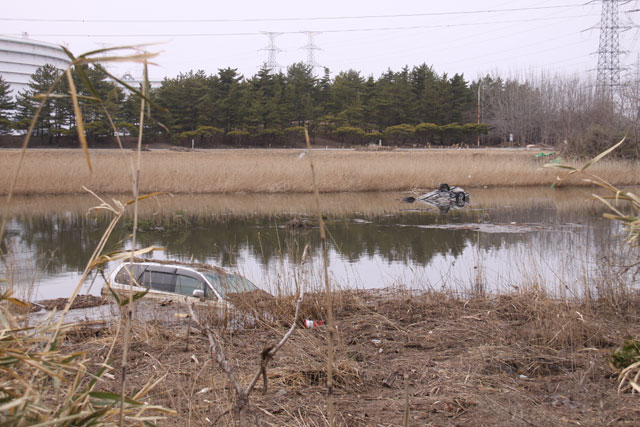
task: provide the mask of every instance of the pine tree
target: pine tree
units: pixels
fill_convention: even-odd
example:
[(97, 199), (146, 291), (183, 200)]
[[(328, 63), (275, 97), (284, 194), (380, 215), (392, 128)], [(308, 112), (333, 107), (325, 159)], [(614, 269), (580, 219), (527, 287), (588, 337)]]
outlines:
[(362, 103), (361, 94), (363, 92), (364, 78), (360, 76), (359, 72), (351, 69), (345, 72), (340, 72), (334, 79), (331, 93), (332, 95), (329, 107), (330, 112), (337, 115), (339, 122), (342, 118), (342, 125), (357, 126), (362, 126), (364, 118), (364, 111)]
[(287, 70), (285, 95), (286, 93), (286, 101), (289, 108), (289, 120), (286, 122), (293, 122), (300, 126), (304, 125), (306, 121), (314, 119), (313, 114), (313, 100), (315, 96), (316, 88), (316, 80), (312, 71), (312, 67), (299, 61), (289, 66)]
[(12, 122), (11, 122), (15, 107), (15, 103), (11, 94), (11, 89), (8, 83), (0, 75), (0, 134), (5, 134), (11, 131), (12, 126)]
[(240, 125), (244, 118), (243, 116), (245, 111), (243, 95), (244, 85), (242, 85), (243, 76), (237, 73), (237, 69), (228, 68), (218, 70), (219, 86), (219, 96), (218, 101), (219, 121), (220, 127), (227, 132), (234, 129)]
[[(31, 77), (28, 89), (18, 94), (16, 104), (16, 128), (26, 130), (29, 126), (41, 101), (37, 96), (46, 93), (56, 81), (62, 71), (52, 65), (48, 64), (37, 69)], [(39, 115), (34, 131), (35, 136), (48, 136), (51, 144), (54, 137), (66, 132), (73, 123), (73, 114), (70, 100), (66, 98), (50, 98), (45, 104)], [(66, 79), (60, 78), (51, 94), (68, 94)]]
[(102, 105), (94, 101), (80, 99), (81, 106), (87, 137), (93, 140), (98, 137), (110, 136), (114, 134), (104, 111), (106, 109), (114, 122), (121, 122), (122, 120), (119, 114), (121, 111), (120, 105), (124, 102), (124, 91), (109, 78), (101, 65), (96, 64), (93, 66), (85, 66), (83, 70), (96, 94), (92, 93), (87, 86), (74, 74), (77, 88), (80, 94), (88, 96), (92, 96), (96, 95), (101, 100)]

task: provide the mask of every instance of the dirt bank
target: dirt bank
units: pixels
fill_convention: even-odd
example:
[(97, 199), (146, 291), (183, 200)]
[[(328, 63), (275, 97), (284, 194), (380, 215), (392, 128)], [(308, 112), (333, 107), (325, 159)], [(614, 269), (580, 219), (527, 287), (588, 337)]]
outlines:
[[(627, 393), (618, 394), (616, 374), (608, 363), (608, 355), (628, 337), (640, 337), (638, 296), (630, 297), (619, 303), (606, 302), (574, 304), (549, 300), (540, 294), (477, 298), (462, 300), (441, 294), (410, 295), (403, 291), (390, 292), (354, 292), (336, 295), (337, 339), (335, 389), (337, 425), (360, 426), (402, 426), (407, 384), (410, 425), (440, 425), (481, 426), (636, 425), (640, 416), (640, 397)], [(179, 415), (166, 419), (161, 425), (214, 425), (230, 425), (234, 419), (222, 413), (229, 408), (231, 386), (219, 367), (212, 363), (207, 338), (186, 321), (168, 323), (159, 319), (134, 325), (130, 357), (129, 385), (140, 388), (151, 377), (164, 377), (147, 400), (176, 409)], [(299, 329), (270, 364), (268, 390), (262, 395), (260, 385), (250, 398), (252, 425), (326, 426), (327, 406), (325, 383), (326, 328)], [(286, 330), (293, 302), (281, 300), (272, 305), (276, 322), (260, 323), (255, 327), (222, 331), (228, 358), (238, 371), (239, 381), (246, 386), (258, 369), (261, 350), (276, 343)], [(115, 328), (88, 331), (68, 337), (68, 347), (87, 351), (93, 361), (101, 364), (114, 338)], [(323, 319), (320, 296), (307, 295), (302, 317)], [(100, 387), (106, 390), (119, 389), (121, 347), (117, 343), (113, 357), (113, 378)], [(158, 312), (159, 308), (152, 305), (146, 309)]]

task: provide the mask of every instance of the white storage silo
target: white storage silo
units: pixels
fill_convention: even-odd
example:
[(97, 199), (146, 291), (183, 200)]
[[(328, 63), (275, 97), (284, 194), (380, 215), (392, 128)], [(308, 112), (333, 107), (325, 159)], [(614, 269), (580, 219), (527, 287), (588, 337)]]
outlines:
[(16, 38), (0, 36), (0, 74), (3, 78), (11, 87), (12, 91), (11, 95), (15, 98), (21, 90), (28, 89), (28, 83), (32, 74), (40, 67), (46, 64), (50, 64), (61, 69), (65, 69), (70, 62), (70, 60), (60, 46), (44, 42), (32, 40), (25, 38)]

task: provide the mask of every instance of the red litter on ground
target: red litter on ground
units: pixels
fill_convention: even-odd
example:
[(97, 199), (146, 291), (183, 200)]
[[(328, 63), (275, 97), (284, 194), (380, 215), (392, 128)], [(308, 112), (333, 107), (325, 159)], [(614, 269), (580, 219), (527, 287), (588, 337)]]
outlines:
[(323, 321), (318, 321), (306, 319), (304, 322), (304, 327), (307, 328), (312, 328), (325, 325), (325, 322)]

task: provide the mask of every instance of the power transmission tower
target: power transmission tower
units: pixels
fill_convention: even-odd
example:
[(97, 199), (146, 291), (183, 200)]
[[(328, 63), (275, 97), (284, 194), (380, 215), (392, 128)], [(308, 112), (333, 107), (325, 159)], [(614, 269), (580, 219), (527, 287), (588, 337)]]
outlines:
[(270, 32), (263, 32), (263, 34), (267, 35), (269, 40), (268, 46), (259, 50), (266, 50), (268, 53), (267, 61), (265, 63), (265, 67), (270, 71), (280, 70), (283, 67), (277, 62), (276, 57), (277, 53), (283, 51), (276, 46), (275, 41), (276, 37), (280, 36), (282, 33)]
[(596, 85), (598, 93), (602, 96), (612, 99), (620, 85), (620, 76), (621, 72), (620, 61), (620, 43), (619, 34), (621, 29), (626, 29), (627, 27), (622, 28), (619, 23), (618, 7), (620, 3), (626, 3), (629, 1), (615, 0), (601, 0), (602, 6), (601, 18), (599, 26), (600, 32), (598, 54), (597, 77)]
[(309, 31), (304, 33), (308, 36), (308, 43), (304, 46), (300, 47), (307, 50), (307, 59), (306, 63), (312, 70), (317, 67), (321, 67), (321, 65), (316, 62), (315, 55), (315, 51), (322, 49), (317, 46), (314, 41), (314, 37), (317, 35), (322, 34), (321, 32), (315, 32)]

